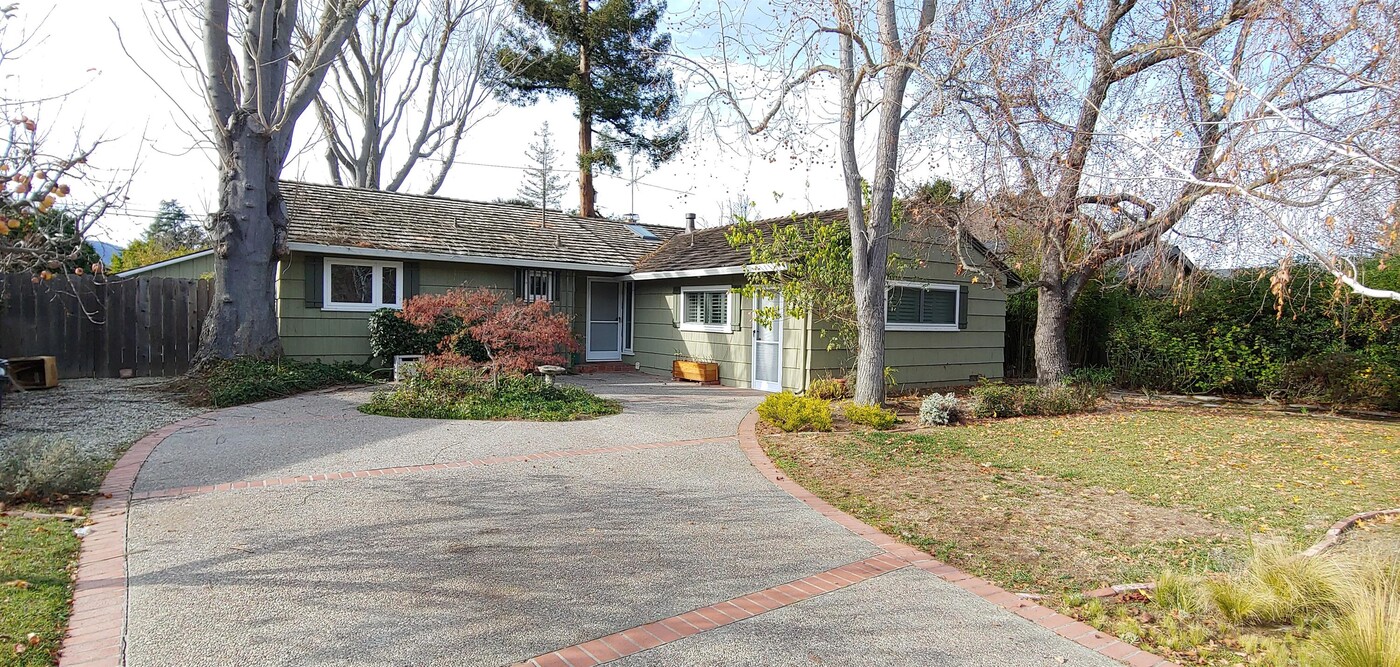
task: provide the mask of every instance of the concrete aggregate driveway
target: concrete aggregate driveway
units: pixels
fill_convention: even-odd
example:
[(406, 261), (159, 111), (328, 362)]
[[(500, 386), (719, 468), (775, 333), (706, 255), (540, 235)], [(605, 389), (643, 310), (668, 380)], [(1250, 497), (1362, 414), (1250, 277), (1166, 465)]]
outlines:
[[(136, 480), (137, 499), (128, 511), (126, 664), (138, 667), (176, 665), (504, 665), (525, 661), (586, 642), (877, 556), (885, 552), (764, 480), (739, 449), (735, 429), (762, 394), (664, 382), (648, 376), (623, 374), (570, 379), (624, 402), (623, 414), (598, 420), (555, 424), (392, 419), (359, 414), (354, 408), (367, 398), (363, 390), (310, 395), (215, 413), (203, 424), (178, 431), (156, 447)], [(921, 570), (905, 567), (738, 621), (621, 657), (622, 665), (1107, 665), (1118, 664)], [(294, 483), (158, 496), (162, 490), (284, 478)], [(380, 474), (321, 480), (320, 473), (374, 470)]]

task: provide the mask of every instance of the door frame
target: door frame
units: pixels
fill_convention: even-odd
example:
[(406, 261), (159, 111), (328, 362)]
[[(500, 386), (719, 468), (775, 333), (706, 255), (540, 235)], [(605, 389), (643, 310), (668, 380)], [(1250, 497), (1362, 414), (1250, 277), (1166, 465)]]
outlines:
[[(775, 333), (777, 350), (775, 357), (777, 367), (776, 372), (777, 382), (758, 381), (758, 357), (757, 350), (760, 343), (758, 335), (759, 326), (756, 320), (751, 321), (752, 330), (750, 356), (750, 386), (755, 390), (771, 392), (782, 392), (782, 371), (783, 337), (784, 329), (783, 322), (786, 316), (782, 295), (778, 293), (773, 295), (780, 315), (773, 322), (771, 327)], [(753, 313), (758, 309), (760, 296), (756, 294), (753, 299)]]
[[(585, 362), (612, 361), (621, 361), (623, 345), (624, 316), (623, 307), (622, 283), (619, 279), (594, 277), (590, 276), (586, 281), (586, 300), (584, 341), (585, 345), (584, 354)], [(617, 298), (618, 307), (617, 320), (617, 332), (616, 353), (599, 356), (594, 353), (591, 347), (591, 341), (593, 337), (592, 322), (593, 304), (592, 300), (594, 283), (603, 282), (613, 284), (618, 293)]]

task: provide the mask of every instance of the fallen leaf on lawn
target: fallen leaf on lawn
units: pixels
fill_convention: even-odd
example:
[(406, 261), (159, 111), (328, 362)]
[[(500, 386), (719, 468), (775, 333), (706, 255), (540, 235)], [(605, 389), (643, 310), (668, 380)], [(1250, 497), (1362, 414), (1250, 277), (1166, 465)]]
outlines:
[(30, 583), (24, 580), (17, 579), (9, 581), (4, 584), (5, 586), (18, 588), (22, 589), (26, 589), (30, 587)]
[(14, 644), (14, 654), (21, 654), (25, 652), (28, 648), (25, 644), (21, 643)]
[(31, 632), (27, 634), (27, 640), (30, 645), (36, 645), (40, 643), (41, 639), (40, 635), (37, 633)]

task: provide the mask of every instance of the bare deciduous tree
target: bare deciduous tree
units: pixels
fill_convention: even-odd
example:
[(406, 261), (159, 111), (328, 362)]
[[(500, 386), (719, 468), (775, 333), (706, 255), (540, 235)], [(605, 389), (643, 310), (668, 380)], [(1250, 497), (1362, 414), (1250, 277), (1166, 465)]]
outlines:
[[(937, 0), (925, 0), (909, 10), (890, 0), (859, 2), (836, 0), (830, 4), (801, 2), (779, 3), (778, 15), (794, 17), (791, 23), (749, 23), (743, 11), (711, 23), (721, 26), (720, 51), (707, 61), (687, 59), (687, 70), (710, 91), (707, 101), (736, 113), (743, 130), (751, 136), (771, 132), (782, 122), (798, 127), (826, 121), (801, 109), (799, 96), (806, 92), (809, 105), (813, 103), (813, 91), (825, 86), (834, 87), (837, 127), (835, 144), (842, 167), (852, 248), (852, 272), (857, 325), (855, 401), (866, 404), (882, 404), (884, 397), (886, 282), (890, 235), (893, 230), (893, 199), (900, 163), (900, 134), (907, 116), (906, 97), (912, 75), (925, 69), (939, 11)], [(874, 145), (873, 159), (860, 159), (857, 136), (869, 135)], [(799, 128), (785, 138), (800, 142)]]
[(330, 77), (317, 98), (317, 113), (325, 143), (325, 155), (334, 183), (394, 191), (408, 187), (410, 174), (426, 159), (435, 162), (424, 191), (431, 195), (439, 190), (456, 157), (463, 134), (486, 116), (482, 105), (490, 100), (496, 85), (494, 53), (505, 27), (506, 4), (497, 0), (371, 0), (334, 63)]
[(1325, 198), (1311, 201), (1297, 188), (1356, 192), (1357, 183), (1337, 161), (1319, 165), (1319, 150), (1304, 150), (1298, 142), (1280, 144), (1279, 132), (1293, 116), (1310, 130), (1296, 133), (1300, 139), (1332, 126), (1335, 138), (1377, 136), (1379, 129), (1352, 135), (1354, 129), (1391, 124), (1369, 93), (1357, 94), (1352, 83), (1372, 75), (1377, 59), (1359, 55), (1373, 44), (1365, 28), (1382, 19), (1379, 1), (1359, 0), (1350, 6), (1324, 0), (1300, 0), (1286, 6), (1254, 0), (1209, 4), (1178, 1), (1144, 4), (1131, 0), (1037, 2), (994, 0), (973, 14), (985, 21), (977, 30), (1013, 32), (1019, 38), (989, 45), (974, 52), (959, 83), (961, 127), (977, 139), (965, 156), (980, 167), (980, 194), (1003, 223), (1031, 231), (1039, 266), (1032, 283), (1039, 297), (1035, 342), (1038, 380), (1058, 382), (1068, 371), (1066, 331), (1070, 310), (1081, 289), (1109, 262), (1144, 249), (1161, 247), (1169, 234), (1185, 242), (1212, 245), (1249, 222), (1249, 213), (1271, 211), (1275, 221), (1288, 220), (1275, 206), (1298, 209), (1322, 204)]
[[(364, 0), (248, 0), (163, 0), (152, 23), (155, 38), (166, 54), (199, 80), (210, 118), (202, 134), (217, 152), (220, 175), (218, 204), (208, 223), (215, 261), (215, 293), (210, 312), (203, 325), (198, 358), (202, 361), (240, 356), (273, 357), (282, 354), (276, 318), (276, 269), (278, 260), (287, 256), (287, 217), (279, 183), (298, 119), (313, 103), (332, 64), (355, 27)], [(303, 5), (309, 9), (310, 25), (299, 27)]]

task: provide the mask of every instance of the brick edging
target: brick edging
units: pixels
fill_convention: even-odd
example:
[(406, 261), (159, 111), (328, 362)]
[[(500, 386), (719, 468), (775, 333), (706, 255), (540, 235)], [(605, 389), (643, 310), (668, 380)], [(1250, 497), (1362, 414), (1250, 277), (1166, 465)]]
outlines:
[(1078, 621), (934, 559), (927, 553), (906, 545), (831, 505), (788, 478), (771, 460), (758, 442), (756, 427), (759, 418), (756, 411), (751, 411), (740, 423), (738, 437), (740, 447), (754, 467), (773, 484), (820, 513), (885, 551), (917, 567), (1076, 643), (1086, 648), (1134, 667), (1180, 667), (1174, 663)]
[(121, 457), (105, 477), (91, 511), (88, 534), (82, 538), (68, 627), (60, 651), (58, 667), (118, 667), (123, 664), (127, 603), (126, 547), (127, 527), (127, 512), (134, 484), (140, 469), (156, 446), (178, 431), (207, 421), (204, 416), (193, 416), (167, 425), (150, 432), (135, 442)]
[(885, 552), (875, 556), (834, 568), (762, 590), (743, 595), (543, 654), (516, 664), (511, 667), (593, 667), (687, 637), (696, 635), (858, 583), (909, 566), (906, 561)]
[(1357, 523), (1384, 516), (1400, 514), (1400, 508), (1392, 508), (1358, 513), (1343, 519), (1333, 524), (1326, 532), (1324, 537), (1301, 554), (1309, 557), (1318, 555), (1334, 546), (1341, 540), (1342, 534), (1353, 528)]

